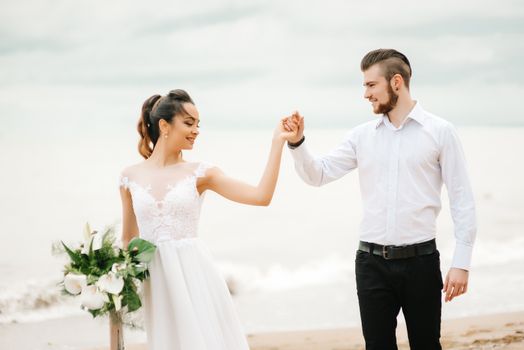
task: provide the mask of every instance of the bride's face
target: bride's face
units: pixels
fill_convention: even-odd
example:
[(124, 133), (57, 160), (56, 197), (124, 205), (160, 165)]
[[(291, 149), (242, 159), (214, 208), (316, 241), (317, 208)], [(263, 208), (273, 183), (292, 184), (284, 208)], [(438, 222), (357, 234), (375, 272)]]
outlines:
[(184, 109), (186, 110), (187, 114), (178, 115), (174, 117), (169, 125), (169, 129), (167, 140), (168, 144), (174, 148), (181, 149), (192, 149), (195, 141), (199, 133), (199, 115), (198, 111), (194, 105), (190, 103), (184, 103)]

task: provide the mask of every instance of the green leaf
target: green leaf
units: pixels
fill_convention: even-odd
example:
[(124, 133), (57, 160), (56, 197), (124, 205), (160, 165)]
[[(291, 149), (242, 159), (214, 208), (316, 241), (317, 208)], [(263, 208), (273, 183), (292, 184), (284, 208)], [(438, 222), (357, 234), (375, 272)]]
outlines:
[(91, 274), (88, 274), (86, 278), (87, 284), (89, 285), (94, 284), (98, 281), (99, 277), (99, 276)]
[(136, 291), (132, 286), (132, 285), (131, 281), (130, 283), (126, 284), (122, 293), (123, 298), (122, 302), (122, 306), (127, 305), (128, 311), (128, 312), (132, 312), (140, 308), (141, 306), (141, 302), (139, 296)]
[(67, 247), (63, 241), (61, 241), (62, 244), (64, 248), (74, 264), (79, 265), (82, 263), (81, 254), (79, 254), (73, 251), (68, 247)]
[(134, 259), (140, 262), (150, 262), (153, 258), (156, 250), (156, 246), (150, 242), (147, 241), (140, 238), (134, 237), (130, 242), (128, 246), (128, 250), (132, 252), (138, 252)]
[(88, 256), (91, 257), (93, 256), (93, 248), (94, 238), (93, 235), (90, 239), (89, 247), (88, 252)]
[(108, 245), (112, 246), (115, 240), (114, 230), (113, 227), (110, 226), (105, 228), (105, 233), (102, 235), (102, 239), (103, 243), (107, 243)]
[(147, 270), (148, 270), (148, 266), (145, 264), (141, 264), (143, 265), (139, 267), (135, 267), (134, 271), (135, 273), (136, 274), (141, 273)]
[(149, 250), (139, 254), (135, 257), (136, 259), (137, 260), (141, 262), (149, 262), (153, 259), (155, 251), (155, 248), (152, 249), (154, 250)]

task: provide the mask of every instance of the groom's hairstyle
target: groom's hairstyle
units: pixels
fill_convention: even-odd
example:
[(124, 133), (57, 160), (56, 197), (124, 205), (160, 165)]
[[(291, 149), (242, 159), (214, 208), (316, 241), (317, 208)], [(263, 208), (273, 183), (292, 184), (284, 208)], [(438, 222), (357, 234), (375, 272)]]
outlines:
[(387, 81), (389, 82), (395, 74), (401, 74), (407, 88), (409, 89), (409, 84), (412, 72), (409, 60), (405, 55), (393, 49), (378, 49), (369, 52), (364, 56), (361, 62), (361, 69), (363, 73), (365, 71), (375, 64), (379, 64)]

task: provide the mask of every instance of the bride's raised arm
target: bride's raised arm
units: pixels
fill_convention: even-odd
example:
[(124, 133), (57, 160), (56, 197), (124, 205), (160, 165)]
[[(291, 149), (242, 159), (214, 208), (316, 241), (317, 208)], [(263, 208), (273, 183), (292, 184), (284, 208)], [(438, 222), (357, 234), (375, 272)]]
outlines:
[(268, 206), (272, 199), (278, 178), (282, 153), (282, 149), (286, 141), (296, 137), (297, 130), (288, 131), (284, 123), (287, 118), (283, 118), (279, 123), (274, 133), (269, 156), (264, 172), (258, 185), (254, 186), (235, 179), (226, 175), (219, 169), (215, 167), (208, 170), (202, 184), (202, 190), (209, 189), (233, 201), (245, 204), (260, 206)]

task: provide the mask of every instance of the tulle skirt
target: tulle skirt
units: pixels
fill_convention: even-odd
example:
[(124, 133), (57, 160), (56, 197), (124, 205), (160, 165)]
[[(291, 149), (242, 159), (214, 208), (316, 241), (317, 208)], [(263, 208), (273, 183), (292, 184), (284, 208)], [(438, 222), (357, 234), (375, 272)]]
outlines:
[(214, 264), (207, 249), (197, 237), (188, 239), (172, 240), (157, 243), (157, 250), (154, 258), (150, 265), (150, 277), (144, 284), (144, 315), (148, 341), (148, 350), (244, 350), (249, 349), (245, 335), (237, 315), (228, 289), (224, 279)]

